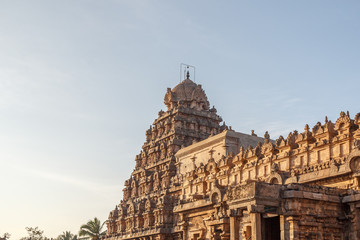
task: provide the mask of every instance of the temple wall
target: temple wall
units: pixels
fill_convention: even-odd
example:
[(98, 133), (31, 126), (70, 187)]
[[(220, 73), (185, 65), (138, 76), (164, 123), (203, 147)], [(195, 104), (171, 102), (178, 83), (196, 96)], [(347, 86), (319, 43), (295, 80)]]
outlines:
[(107, 223), (107, 240), (247, 240), (301, 240), (305, 239), (338, 240), (351, 240), (360, 239), (360, 112), (352, 120), (349, 113), (342, 112), (334, 124), (326, 118), (323, 123), (318, 122), (312, 129), (306, 124), (303, 132), (293, 131), (286, 138), (282, 136), (272, 141), (267, 131), (262, 139), (253, 133), (250, 135), (236, 132), (224, 124), (220, 126), (221, 118), (214, 107), (210, 108), (206, 95), (201, 86), (191, 81), (188, 77), (173, 89), (168, 88), (164, 101), (169, 110), (159, 112), (158, 117), (146, 132), (146, 140), (140, 153), (135, 157), (136, 165), (130, 177), (125, 183), (123, 198), (110, 213)]
[(230, 154), (237, 154), (239, 151), (241, 146), (245, 146), (248, 147), (264, 141), (264, 139), (259, 137), (244, 134), (233, 131), (229, 131), (225, 131), (200, 142), (192, 144), (191, 146), (182, 149), (177, 152), (175, 156), (177, 158), (177, 162), (180, 163), (179, 172), (182, 174), (193, 171), (195, 166), (206, 165), (211, 157), (216, 163), (219, 159)]

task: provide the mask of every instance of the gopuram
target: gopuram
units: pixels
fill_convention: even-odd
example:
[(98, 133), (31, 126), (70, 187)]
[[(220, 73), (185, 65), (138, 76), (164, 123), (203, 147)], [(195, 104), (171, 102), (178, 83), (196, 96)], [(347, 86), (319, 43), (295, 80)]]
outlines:
[(123, 200), (111, 211), (108, 219), (106, 240), (230, 240), (352, 240), (360, 239), (360, 194), (359, 190), (360, 170), (360, 113), (351, 119), (349, 112), (341, 112), (339, 117), (334, 123), (326, 118), (311, 128), (306, 124), (303, 132), (294, 131), (273, 141), (266, 131), (264, 138), (258, 137), (253, 133), (247, 134), (236, 132), (225, 125), (214, 107), (211, 108), (202, 86), (191, 81), (188, 77), (173, 89), (168, 88), (164, 100), (167, 110), (158, 112), (158, 117), (146, 132), (146, 140), (139, 155), (135, 157), (136, 165), (123, 190)]

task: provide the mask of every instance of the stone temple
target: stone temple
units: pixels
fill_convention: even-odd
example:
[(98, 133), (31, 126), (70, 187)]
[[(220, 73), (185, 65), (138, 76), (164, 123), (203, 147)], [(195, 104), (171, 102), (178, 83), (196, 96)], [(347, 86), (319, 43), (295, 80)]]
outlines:
[(172, 89), (168, 88), (164, 100), (167, 110), (158, 112), (158, 117), (146, 132), (146, 140), (140, 153), (135, 157), (136, 165), (129, 179), (125, 181), (122, 200), (110, 213), (107, 223), (107, 231), (106, 240), (203, 240), (207, 239), (226, 240), (263, 240), (292, 239), (351, 240), (360, 239), (360, 195), (359, 191), (360, 167), (360, 113), (351, 119), (349, 113), (342, 112), (334, 124), (326, 118), (324, 122), (318, 122), (312, 129), (306, 124), (303, 132), (293, 131), (286, 137), (281, 136), (273, 141), (266, 131), (264, 138), (237, 132), (226, 126), (214, 107), (210, 108), (210, 104), (201, 85), (195, 83), (188, 77)]

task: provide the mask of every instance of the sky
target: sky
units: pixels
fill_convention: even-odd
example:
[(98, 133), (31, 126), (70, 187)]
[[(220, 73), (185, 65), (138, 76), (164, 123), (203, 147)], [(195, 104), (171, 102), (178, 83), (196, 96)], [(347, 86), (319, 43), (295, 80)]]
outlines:
[(10, 1), (0, 0), (0, 235), (9, 231), (12, 240), (26, 236), (25, 227), (39, 227), (47, 237), (56, 237), (64, 231), (78, 232), (80, 225), (95, 217), (105, 222), (109, 213), (122, 198), (123, 183), (130, 175), (135, 166), (135, 158), (145, 140), (145, 132), (161, 109), (166, 110), (163, 101), (167, 87), (173, 87), (180, 82), (180, 62), (196, 66), (195, 82), (203, 86), (211, 105), (216, 107), (220, 116), (236, 131), (248, 133), (253, 129), (261, 137), (267, 130), (273, 140), (296, 129), (302, 132), (305, 124), (314, 125), (319, 121), (324, 122), (325, 116), (334, 122), (342, 111), (349, 111), (352, 118), (359, 112), (360, 67), (360, 2), (356, 0), (340, 1), (325, 0), (311, 1), (239, 1), (199, 0), (195, 1), (137, 0), (98, 0)]

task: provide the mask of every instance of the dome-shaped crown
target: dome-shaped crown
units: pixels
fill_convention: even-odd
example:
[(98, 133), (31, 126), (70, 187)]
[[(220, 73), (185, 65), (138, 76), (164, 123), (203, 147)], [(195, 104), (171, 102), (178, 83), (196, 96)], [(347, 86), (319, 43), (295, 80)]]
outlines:
[(179, 104), (184, 104), (190, 107), (199, 106), (204, 110), (209, 110), (209, 103), (206, 95), (200, 84), (195, 83), (187, 76), (188, 78), (184, 80), (172, 89), (168, 88), (164, 100), (165, 105), (170, 109), (174, 107), (179, 106)]
[(191, 80), (190, 79), (186, 79), (172, 89), (172, 91), (176, 96), (178, 101), (180, 100), (187, 101), (191, 101), (192, 99), (192, 94), (198, 86), (198, 85)]

